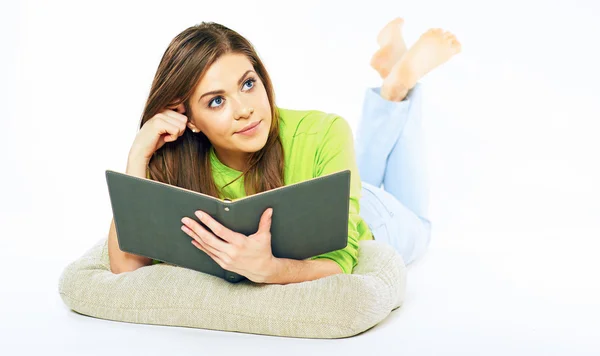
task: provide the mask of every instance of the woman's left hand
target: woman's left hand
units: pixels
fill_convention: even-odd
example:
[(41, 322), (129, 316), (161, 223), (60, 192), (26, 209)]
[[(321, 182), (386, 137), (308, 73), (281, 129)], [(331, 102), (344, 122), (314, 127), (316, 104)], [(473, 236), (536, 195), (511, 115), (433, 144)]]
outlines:
[(192, 243), (207, 254), (224, 269), (237, 273), (256, 283), (264, 283), (271, 277), (274, 272), (276, 261), (271, 249), (271, 235), (270, 231), (271, 225), (272, 207), (262, 213), (257, 233), (248, 236), (233, 231), (225, 227), (204, 212), (199, 210), (194, 213), (200, 221), (211, 230), (206, 229), (195, 220), (185, 217), (181, 220), (184, 225), (180, 228), (193, 238)]

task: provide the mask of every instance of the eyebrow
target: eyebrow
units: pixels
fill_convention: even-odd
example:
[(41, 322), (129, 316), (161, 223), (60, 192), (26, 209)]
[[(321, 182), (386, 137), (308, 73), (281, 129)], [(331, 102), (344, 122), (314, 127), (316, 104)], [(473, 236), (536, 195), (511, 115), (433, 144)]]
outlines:
[[(226, 92), (222, 89), (218, 90), (216, 90), (205, 93), (199, 98), (198, 102), (200, 102), (204, 96), (215, 94), (222, 94)], [(248, 73), (253, 72), (255, 72), (252, 70), (247, 70), (240, 78), (237, 83), (239, 87), (239, 84), (240, 86), (242, 82)]]

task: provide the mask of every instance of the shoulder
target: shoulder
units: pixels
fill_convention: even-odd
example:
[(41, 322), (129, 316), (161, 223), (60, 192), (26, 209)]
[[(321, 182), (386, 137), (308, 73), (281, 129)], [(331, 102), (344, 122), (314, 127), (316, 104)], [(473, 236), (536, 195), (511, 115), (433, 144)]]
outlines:
[(334, 113), (329, 113), (318, 110), (298, 110), (278, 108), (280, 120), (281, 134), (285, 136), (289, 135), (294, 136), (302, 134), (320, 135), (325, 136), (329, 134), (341, 132), (346, 134), (350, 129), (350, 127), (344, 118)]

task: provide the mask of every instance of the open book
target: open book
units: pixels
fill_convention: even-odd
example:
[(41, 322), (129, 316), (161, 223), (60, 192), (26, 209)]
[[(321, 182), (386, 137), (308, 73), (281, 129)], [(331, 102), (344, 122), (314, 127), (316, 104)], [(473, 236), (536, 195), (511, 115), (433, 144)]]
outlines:
[(204, 211), (227, 228), (247, 236), (256, 233), (261, 216), (267, 208), (273, 208), (271, 228), (272, 252), (275, 257), (301, 260), (346, 247), (348, 238), (349, 203), (351, 170), (341, 171), (233, 200), (224, 200), (190, 190), (145, 178), (141, 178), (106, 169), (106, 177), (119, 246), (122, 251), (143, 256), (171, 264), (220, 277), (230, 282), (239, 282), (245, 277), (222, 268), (210, 257), (191, 243), (192, 238), (181, 229), (183, 216), (193, 219), (206, 228), (193, 213), (198, 210)]

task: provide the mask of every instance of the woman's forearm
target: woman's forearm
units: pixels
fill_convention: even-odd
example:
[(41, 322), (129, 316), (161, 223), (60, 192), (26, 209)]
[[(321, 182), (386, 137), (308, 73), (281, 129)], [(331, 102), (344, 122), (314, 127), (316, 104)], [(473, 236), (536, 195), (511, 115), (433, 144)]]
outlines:
[[(146, 257), (128, 253), (120, 250), (118, 243), (118, 238), (113, 217), (110, 227), (108, 237), (108, 249), (110, 269), (112, 273), (118, 274), (119, 273), (133, 271), (141, 267), (151, 264), (152, 259)], [(146, 178), (147, 161), (132, 154), (129, 154), (126, 170), (126, 174), (142, 178)]]
[(281, 258), (277, 258), (275, 263), (274, 274), (264, 283), (273, 284), (283, 284), (296, 283), (314, 280), (333, 275), (344, 273), (337, 263), (329, 259), (323, 258), (312, 260), (300, 260)]
[(115, 274), (133, 271), (141, 267), (151, 264), (152, 260), (146, 257), (128, 253), (120, 250), (118, 243), (118, 239), (115, 227), (114, 218), (111, 222), (108, 238), (108, 248), (110, 271)]

